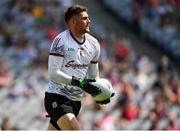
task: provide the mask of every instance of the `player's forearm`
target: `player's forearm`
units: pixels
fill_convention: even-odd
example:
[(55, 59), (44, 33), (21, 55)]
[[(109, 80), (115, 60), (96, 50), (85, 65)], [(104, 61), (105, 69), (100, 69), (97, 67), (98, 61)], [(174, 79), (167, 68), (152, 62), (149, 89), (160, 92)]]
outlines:
[(65, 84), (70, 84), (72, 79), (72, 77), (68, 75), (67, 75), (61, 71), (60, 70), (56, 70), (54, 71), (50, 70), (49, 73), (49, 79), (52, 80), (53, 80), (57, 83), (62, 84), (62, 83)]
[(61, 67), (63, 62), (63, 57), (51, 56), (49, 56), (48, 72), (49, 78), (51, 80), (55, 81), (56, 83), (63, 84), (70, 84), (72, 79), (72, 77), (66, 74), (61, 71)]

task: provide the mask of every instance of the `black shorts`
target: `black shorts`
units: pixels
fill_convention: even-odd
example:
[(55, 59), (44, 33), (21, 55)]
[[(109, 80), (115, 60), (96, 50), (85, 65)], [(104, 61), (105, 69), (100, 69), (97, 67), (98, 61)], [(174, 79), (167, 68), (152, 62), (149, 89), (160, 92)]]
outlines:
[(79, 101), (73, 101), (64, 96), (58, 94), (52, 93), (50, 93), (46, 92), (45, 94), (44, 105), (45, 103), (45, 108), (50, 118), (50, 123), (55, 127), (58, 129), (60, 129), (57, 124), (57, 120), (62, 116), (68, 113), (72, 113), (76, 116), (78, 115), (81, 107), (81, 102)]

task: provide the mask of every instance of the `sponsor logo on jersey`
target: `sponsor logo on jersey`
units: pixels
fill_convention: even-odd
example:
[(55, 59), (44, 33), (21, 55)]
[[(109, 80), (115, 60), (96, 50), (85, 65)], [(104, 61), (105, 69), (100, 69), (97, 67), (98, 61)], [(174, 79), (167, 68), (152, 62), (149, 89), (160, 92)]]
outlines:
[(84, 68), (88, 66), (87, 64), (77, 64), (73, 61), (75, 60), (72, 60), (68, 62), (67, 63), (65, 66), (66, 67), (72, 67), (73, 69), (80, 68), (78, 69)]
[(68, 51), (75, 51), (75, 49), (73, 48), (68, 48)]

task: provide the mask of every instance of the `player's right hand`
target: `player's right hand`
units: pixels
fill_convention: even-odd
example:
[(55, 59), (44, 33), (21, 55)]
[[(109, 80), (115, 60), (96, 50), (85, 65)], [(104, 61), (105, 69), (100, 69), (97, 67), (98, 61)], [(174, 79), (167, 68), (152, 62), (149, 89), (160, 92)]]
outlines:
[(86, 92), (93, 96), (93, 97), (100, 94), (101, 92), (100, 88), (97, 87), (91, 84), (91, 82), (95, 82), (97, 80), (93, 79), (84, 79), (84, 80), (77, 78), (74, 76), (72, 78), (71, 85), (77, 86), (84, 90)]

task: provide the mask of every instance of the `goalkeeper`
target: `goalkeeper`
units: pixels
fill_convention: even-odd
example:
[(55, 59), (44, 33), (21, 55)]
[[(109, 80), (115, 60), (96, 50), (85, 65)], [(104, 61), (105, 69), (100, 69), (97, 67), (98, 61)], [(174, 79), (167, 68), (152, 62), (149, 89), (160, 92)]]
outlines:
[[(46, 110), (50, 119), (49, 125), (48, 126), (48, 130), (80, 130), (79, 124), (76, 118), (80, 110), (81, 106), (81, 98), (83, 94), (83, 90), (93, 96), (95, 96), (101, 93), (101, 91), (99, 88), (92, 85), (91, 82), (95, 81), (95, 78), (99, 78), (98, 60), (100, 53), (100, 46), (97, 40), (89, 34), (88, 35), (90, 20), (87, 11), (86, 7), (79, 5), (75, 5), (70, 7), (69, 7), (65, 13), (65, 21), (67, 25), (67, 29), (56, 36), (52, 43), (50, 50), (49, 56), (48, 67), (49, 79), (50, 79), (48, 88), (45, 93), (45, 97), (44, 101)], [(99, 103), (106, 104), (111, 101), (108, 99)]]

